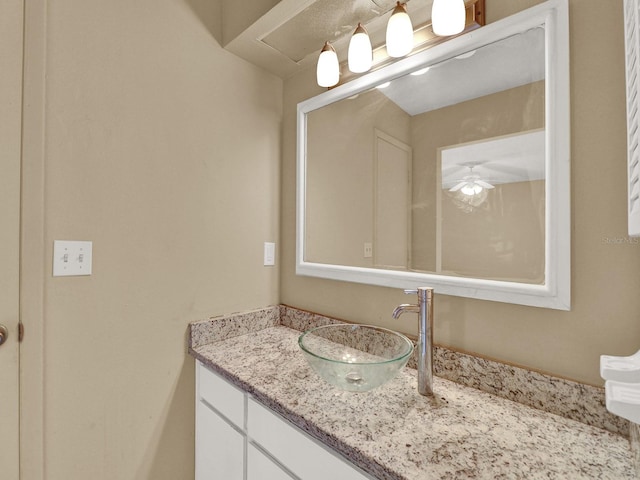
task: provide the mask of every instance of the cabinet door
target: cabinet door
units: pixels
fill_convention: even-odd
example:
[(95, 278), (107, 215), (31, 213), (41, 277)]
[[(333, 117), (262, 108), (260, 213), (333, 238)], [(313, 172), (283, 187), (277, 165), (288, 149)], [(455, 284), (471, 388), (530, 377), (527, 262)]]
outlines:
[(249, 443), (248, 447), (247, 472), (247, 480), (294, 480), (290, 475), (278, 465), (265, 455), (253, 445)]
[(236, 430), (206, 405), (198, 401), (196, 416), (196, 480), (244, 480), (244, 436)]

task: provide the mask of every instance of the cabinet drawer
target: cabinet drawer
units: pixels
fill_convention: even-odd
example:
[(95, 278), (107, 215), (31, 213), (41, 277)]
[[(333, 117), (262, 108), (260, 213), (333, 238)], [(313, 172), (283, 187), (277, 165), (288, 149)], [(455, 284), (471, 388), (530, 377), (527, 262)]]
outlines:
[(244, 431), (244, 422), (245, 411), (244, 400), (245, 396), (243, 392), (231, 384), (223, 378), (210, 370), (199, 361), (197, 363), (197, 383), (198, 401), (203, 400), (214, 408), (240, 429)]
[(297, 476), (304, 480), (324, 480), (332, 478), (343, 480), (366, 480), (373, 477), (367, 476), (309, 436), (293, 426), (277, 415), (250, 398), (248, 404), (247, 430), (250, 438)]
[(271, 459), (264, 455), (258, 448), (251, 444), (248, 444), (247, 455), (247, 480), (295, 480), (293, 478)]

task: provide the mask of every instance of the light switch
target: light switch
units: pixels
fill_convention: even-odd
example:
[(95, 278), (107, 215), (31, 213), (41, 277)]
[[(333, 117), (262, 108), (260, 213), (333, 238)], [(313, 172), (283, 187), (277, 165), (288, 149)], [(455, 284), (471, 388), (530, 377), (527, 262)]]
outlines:
[(264, 266), (271, 266), (275, 265), (275, 243), (268, 242), (264, 242)]
[(67, 276), (92, 275), (92, 241), (54, 241), (53, 264), (53, 276)]

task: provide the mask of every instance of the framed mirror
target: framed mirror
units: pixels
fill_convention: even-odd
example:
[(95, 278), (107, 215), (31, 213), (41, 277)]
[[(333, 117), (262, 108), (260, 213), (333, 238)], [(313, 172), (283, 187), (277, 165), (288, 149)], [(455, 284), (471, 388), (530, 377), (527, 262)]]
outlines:
[(296, 274), (398, 288), (433, 287), (437, 293), (557, 309), (570, 310), (570, 160), (568, 0), (551, 0), (406, 58), (298, 104), (298, 165)]

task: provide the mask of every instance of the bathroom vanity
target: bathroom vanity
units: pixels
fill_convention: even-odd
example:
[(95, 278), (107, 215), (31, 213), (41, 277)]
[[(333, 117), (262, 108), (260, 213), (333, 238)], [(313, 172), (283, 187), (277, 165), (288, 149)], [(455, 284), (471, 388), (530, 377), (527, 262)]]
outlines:
[(282, 306), (192, 323), (189, 352), (197, 359), (196, 434), (196, 468), (198, 480), (209, 478), (242, 479), (351, 479), (534, 478), (637, 478), (627, 437), (543, 411), (438, 377), (434, 381), (435, 397), (425, 397), (417, 393), (416, 370), (406, 367), (395, 379), (370, 392), (354, 393), (338, 390), (320, 379), (306, 363), (297, 343), (301, 330), (318, 324), (317, 316), (300, 314), (291, 322), (291, 309)]
[(230, 480), (290, 480), (294, 478), (314, 479), (337, 478), (344, 480), (364, 480), (372, 478), (361, 473), (353, 466), (310, 437), (294, 427), (252, 397), (197, 361), (196, 366), (196, 480), (219, 478)]

